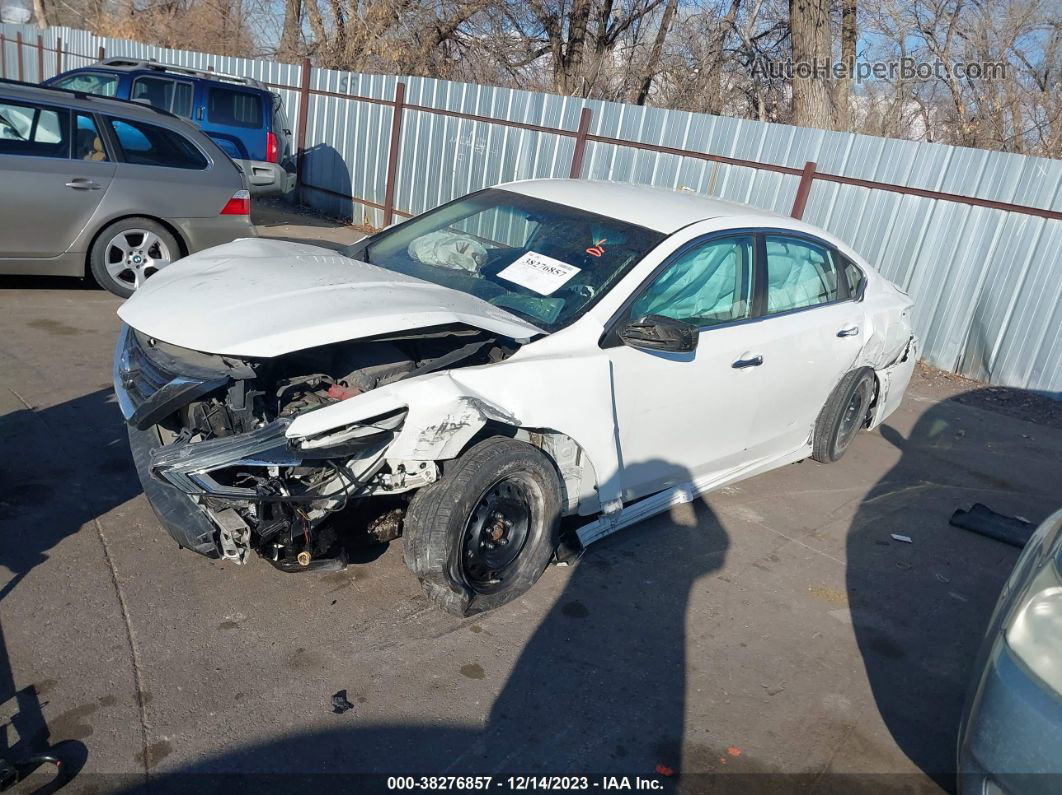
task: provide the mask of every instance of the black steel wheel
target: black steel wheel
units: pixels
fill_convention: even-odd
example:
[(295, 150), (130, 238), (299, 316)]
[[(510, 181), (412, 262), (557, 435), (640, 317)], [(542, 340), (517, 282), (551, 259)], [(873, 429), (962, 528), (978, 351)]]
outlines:
[(529, 536), (532, 519), (533, 492), (535, 485), (525, 473), (519, 473), (494, 483), (483, 496), (469, 518), (465, 530), (461, 563), (462, 574), (468, 586), (478, 593), (492, 593), (504, 587), (506, 577), (519, 557)]
[(814, 429), (812, 458), (823, 463), (835, 462), (843, 456), (860, 429), (866, 425), (869, 411), (876, 391), (876, 379), (873, 371), (867, 367), (848, 373), (837, 386), (820, 413)]
[(503, 437), (494, 437), (475, 444), (454, 462), (448, 462), (442, 478), (415, 493), (404, 521), (405, 562), (421, 582), (428, 597), (448, 612), (464, 615), (497, 608), (527, 591), (544, 571), (556, 547), (561, 498), (561, 484), (554, 465), (540, 450), (526, 443)]

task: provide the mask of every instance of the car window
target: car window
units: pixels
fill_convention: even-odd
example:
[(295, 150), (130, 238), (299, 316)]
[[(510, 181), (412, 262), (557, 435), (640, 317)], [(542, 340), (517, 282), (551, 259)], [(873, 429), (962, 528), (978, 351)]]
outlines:
[(208, 109), (208, 120), (216, 124), (254, 128), (259, 128), (263, 126), (262, 105), (259, 95), (256, 93), (212, 86), (209, 90)]
[(205, 169), (208, 165), (207, 159), (192, 143), (183, 136), (173, 131), (151, 124), (133, 120), (110, 118), (109, 123), (117, 139), (126, 163), (188, 169)]
[(192, 108), (192, 85), (188, 82), (153, 76), (139, 76), (133, 82), (130, 99), (146, 102), (153, 107), (159, 108), (187, 118), (191, 118)]
[(101, 137), (92, 116), (87, 114), (77, 113), (76, 118), (74, 146), (74, 158), (83, 160), (96, 161), (108, 161), (108, 157)]
[(713, 325), (748, 318), (751, 310), (752, 279), (751, 274), (753, 243), (751, 235), (711, 240), (685, 252), (659, 275), (632, 304), (630, 312), (631, 320), (648, 315), (659, 315), (701, 326)]
[(374, 265), (465, 292), (525, 318), (541, 328), (554, 332), (577, 319), (631, 268), (664, 238), (663, 234), (623, 221), (509, 191), (490, 189), (463, 198), (384, 231), (348, 249), (349, 253)]
[(848, 290), (848, 296), (852, 298), (857, 298), (860, 294), (865, 277), (861, 269), (849, 260), (845, 259), (843, 262), (843, 270)]
[(186, 118), (191, 118), (193, 111), (193, 99), (194, 89), (192, 84), (184, 81), (178, 81), (175, 86), (173, 103), (170, 109), (173, 114)]
[(835, 301), (838, 297), (837, 275), (829, 251), (824, 247), (802, 239), (779, 236), (766, 236), (767, 300), (767, 313), (771, 314)]
[(112, 97), (116, 95), (118, 84), (118, 76), (102, 73), (90, 73), (82, 72), (59, 78), (48, 85), (65, 89), (96, 95)]
[(273, 104), (273, 132), (280, 134), (290, 134), (290, 126), (283, 108), (282, 98), (277, 94), (272, 94)]
[(69, 157), (69, 112), (65, 109), (0, 100), (0, 154), (65, 158)]

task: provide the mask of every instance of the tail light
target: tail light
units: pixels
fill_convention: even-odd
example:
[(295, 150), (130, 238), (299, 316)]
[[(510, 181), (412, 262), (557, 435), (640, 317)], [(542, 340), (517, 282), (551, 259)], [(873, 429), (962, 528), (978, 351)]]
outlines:
[(266, 134), (266, 160), (270, 163), (279, 163), (279, 153), (277, 137), (274, 132), (268, 131)]
[(250, 214), (250, 195), (248, 190), (240, 190), (233, 194), (224, 207), (220, 210), (220, 215), (243, 215), (245, 216)]

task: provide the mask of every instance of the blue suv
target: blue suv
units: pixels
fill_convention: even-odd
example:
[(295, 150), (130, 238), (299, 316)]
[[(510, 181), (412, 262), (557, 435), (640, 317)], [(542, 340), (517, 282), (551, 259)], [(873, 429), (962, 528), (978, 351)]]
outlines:
[(191, 120), (245, 171), (252, 195), (286, 194), (295, 187), (296, 167), (290, 124), (284, 112), (282, 98), (257, 80), (211, 72), (205, 72), (156, 62), (123, 58), (108, 58), (92, 65), (68, 71), (46, 81), (45, 85), (86, 93), (142, 102)]

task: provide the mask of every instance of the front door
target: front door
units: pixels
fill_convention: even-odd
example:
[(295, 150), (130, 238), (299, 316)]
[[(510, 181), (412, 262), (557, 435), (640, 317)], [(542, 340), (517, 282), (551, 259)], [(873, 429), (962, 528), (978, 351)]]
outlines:
[(651, 352), (609, 342), (606, 353), (612, 361), (614, 397), (624, 501), (639, 497), (706, 475), (723, 474), (747, 461), (747, 441), (755, 415), (761, 374), (749, 356), (761, 324), (749, 319), (752, 308), (754, 236), (740, 235), (695, 242), (686, 248), (635, 298), (618, 325), (649, 315), (660, 315), (690, 323), (698, 328), (698, 347), (691, 353)]
[(42, 104), (0, 99), (0, 201), (0, 258), (26, 260), (55, 258), (67, 251), (94, 214), (110, 184), (115, 168), (103, 146), (91, 115), (71, 113), (69, 109)]

